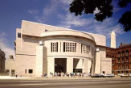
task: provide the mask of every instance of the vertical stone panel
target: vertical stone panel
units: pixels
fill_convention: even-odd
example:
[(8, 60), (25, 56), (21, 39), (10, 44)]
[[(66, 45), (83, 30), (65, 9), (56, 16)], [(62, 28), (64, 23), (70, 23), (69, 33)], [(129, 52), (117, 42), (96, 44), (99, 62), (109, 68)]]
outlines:
[(43, 52), (44, 50), (43, 55), (43, 74), (47, 74), (47, 49), (44, 45), (43, 47)]
[(73, 71), (73, 58), (67, 58), (67, 62), (66, 67), (67, 65), (66, 70), (67, 73), (72, 73)]
[(35, 73), (36, 77), (41, 77), (43, 74), (43, 46), (42, 45), (38, 45), (36, 48), (36, 70), (35, 68), (36, 74)]
[(54, 75), (54, 70), (55, 67), (54, 62), (55, 64), (54, 60), (55, 62), (54, 57), (48, 57), (47, 60), (47, 65), (48, 71), (47, 72), (47, 76), (50, 77)]
[(90, 73), (91, 69), (91, 63), (92, 65), (91, 60), (88, 59), (88, 73)]
[(88, 73), (88, 59), (85, 58), (83, 61), (83, 67), (82, 72), (84, 73)]
[(98, 49), (96, 53), (96, 57), (95, 68), (95, 74), (100, 74), (100, 51)]

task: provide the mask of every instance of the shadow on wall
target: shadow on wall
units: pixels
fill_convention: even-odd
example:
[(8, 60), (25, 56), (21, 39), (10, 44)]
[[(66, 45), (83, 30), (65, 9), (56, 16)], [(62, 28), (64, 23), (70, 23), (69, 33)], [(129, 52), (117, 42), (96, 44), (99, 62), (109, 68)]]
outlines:
[(44, 50), (43, 55), (43, 75), (46, 76), (47, 74), (47, 49), (44, 45), (43, 48), (43, 52)]

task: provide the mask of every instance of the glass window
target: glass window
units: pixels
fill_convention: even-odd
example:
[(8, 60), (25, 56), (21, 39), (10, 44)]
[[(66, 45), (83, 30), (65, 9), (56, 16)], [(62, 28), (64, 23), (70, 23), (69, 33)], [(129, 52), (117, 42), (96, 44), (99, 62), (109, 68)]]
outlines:
[(14, 69), (10, 71), (13, 73), (16, 71)]
[(51, 43), (51, 52), (58, 52), (58, 42), (53, 42), (55, 43)]
[(118, 62), (120, 62), (120, 58), (118, 58)]
[(28, 70), (29, 74), (33, 73), (33, 71), (34, 70), (30, 69)]
[(126, 50), (126, 56), (130, 55), (129, 54), (128, 50)]
[(89, 53), (90, 51), (90, 47), (91, 46), (82, 44), (81, 47), (82, 50), (80, 51), (83, 53)]
[(125, 68), (128, 69), (128, 65), (127, 64)]
[(63, 42), (63, 52), (65, 52), (65, 42)]
[(63, 45), (63, 52), (76, 52), (76, 43), (74, 43), (64, 42)]
[(121, 65), (118, 65), (118, 69), (121, 69)]
[(8, 69), (5, 71), (8, 73), (11, 71)]
[(21, 38), (21, 33), (18, 33), (18, 38)]

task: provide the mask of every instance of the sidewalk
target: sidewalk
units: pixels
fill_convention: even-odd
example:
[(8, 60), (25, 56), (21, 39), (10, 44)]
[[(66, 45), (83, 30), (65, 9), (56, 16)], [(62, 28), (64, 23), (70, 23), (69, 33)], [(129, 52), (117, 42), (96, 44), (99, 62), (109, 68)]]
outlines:
[(80, 80), (93, 79), (115, 79), (113, 80), (117, 79), (121, 79), (119, 80), (124, 79), (130, 79), (131, 81), (131, 78), (122, 78), (118, 77), (108, 78), (98, 78), (84, 77), (18, 77), (4, 76), (0, 76), (0, 80), (6, 80), (10, 79), (17, 80)]
[(0, 79), (28, 79), (30, 77), (16, 77), (18, 78), (11, 76), (0, 76)]

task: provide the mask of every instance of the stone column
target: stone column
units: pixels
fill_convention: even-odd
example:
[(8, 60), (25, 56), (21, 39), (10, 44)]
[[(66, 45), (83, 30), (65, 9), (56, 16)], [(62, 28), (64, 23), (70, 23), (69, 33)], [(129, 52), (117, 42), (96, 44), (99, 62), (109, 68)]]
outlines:
[(83, 61), (83, 66), (82, 73), (88, 73), (88, 59), (84, 58)]
[(91, 73), (91, 65), (92, 63), (90, 59), (89, 58), (87, 64), (88, 62), (88, 73)]
[(95, 74), (100, 74), (100, 51), (98, 47), (96, 50), (96, 55), (95, 68)]
[(43, 49), (43, 45), (39, 45), (37, 46), (36, 47), (36, 61), (35, 74), (36, 77), (40, 77), (43, 76), (43, 51), (44, 53)]
[(94, 59), (95, 61), (94, 57), (93, 60), (91, 62), (91, 75), (94, 75), (95, 69), (95, 63)]
[(73, 58), (67, 58), (66, 69), (66, 71), (68, 74), (73, 73)]
[(48, 64), (47, 70), (48, 68), (47, 75), (48, 77), (52, 77), (54, 74), (55, 63), (54, 60), (55, 62), (54, 57), (48, 57), (47, 60), (47, 66)]

